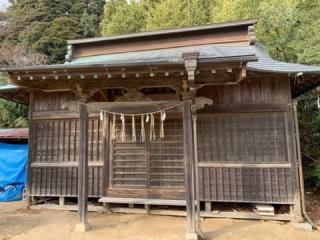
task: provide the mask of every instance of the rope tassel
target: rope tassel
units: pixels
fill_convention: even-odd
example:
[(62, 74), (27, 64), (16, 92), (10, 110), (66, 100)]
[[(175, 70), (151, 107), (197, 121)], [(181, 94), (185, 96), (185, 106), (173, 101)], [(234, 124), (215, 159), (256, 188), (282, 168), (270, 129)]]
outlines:
[(132, 142), (136, 142), (136, 132), (135, 119), (134, 115), (132, 115)]
[(144, 119), (144, 115), (141, 115), (141, 141), (144, 142), (145, 140), (145, 134)]

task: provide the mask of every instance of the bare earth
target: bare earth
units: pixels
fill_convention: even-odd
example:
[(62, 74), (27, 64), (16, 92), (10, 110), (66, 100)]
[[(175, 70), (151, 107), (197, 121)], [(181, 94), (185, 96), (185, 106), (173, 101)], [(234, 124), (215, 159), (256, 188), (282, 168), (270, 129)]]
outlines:
[[(26, 210), (23, 202), (15, 203), (0, 203), (0, 240), (55, 240), (59, 239), (66, 240), (96, 240), (100, 239), (111, 240), (169, 240), (184, 239), (185, 235), (185, 218), (181, 217), (152, 216), (135, 214), (114, 214), (90, 213), (88, 218), (91, 227), (91, 231), (84, 233), (75, 233), (74, 228), (77, 222), (77, 214), (74, 212), (66, 212), (50, 210)], [(291, 224), (286, 224), (282, 225), (277, 223), (271, 222), (239, 220), (221, 219), (205, 219), (202, 225), (207, 239), (224, 240), (276, 240), (280, 239), (287, 240), (320, 240), (320, 231), (310, 232), (294, 228)]]

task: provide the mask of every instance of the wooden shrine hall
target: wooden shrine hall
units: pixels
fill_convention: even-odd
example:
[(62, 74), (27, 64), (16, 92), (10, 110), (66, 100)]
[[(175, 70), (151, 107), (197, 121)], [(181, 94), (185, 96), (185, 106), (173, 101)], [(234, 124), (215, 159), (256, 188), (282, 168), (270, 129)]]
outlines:
[[(293, 99), (318, 85), (320, 81), (320, 67), (279, 62), (272, 59), (264, 47), (255, 41), (254, 29), (257, 19), (200, 26), (68, 41), (66, 60), (65, 64), (37, 66), (10, 67), (0, 70), (9, 75), (11, 85), (0, 90), (1, 97), (29, 105), (29, 155), (27, 187), (28, 199), (32, 197), (78, 197), (80, 228), (86, 230), (88, 197), (97, 199), (109, 206), (114, 203), (186, 206), (187, 239), (196, 239), (201, 235), (200, 216), (232, 217), (237, 215), (214, 215), (211, 208), (220, 203), (246, 203), (288, 207), (289, 213), (270, 215), (268, 219), (280, 219), (288, 221), (303, 221), (303, 188), (299, 139), (296, 106)], [(263, 215), (247, 214), (247, 218), (264, 219)]]

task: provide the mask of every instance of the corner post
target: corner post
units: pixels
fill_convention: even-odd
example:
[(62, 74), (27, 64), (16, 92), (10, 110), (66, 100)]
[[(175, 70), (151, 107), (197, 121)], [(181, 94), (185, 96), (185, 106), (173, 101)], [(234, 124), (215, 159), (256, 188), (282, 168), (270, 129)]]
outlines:
[(193, 130), (193, 119), (196, 119), (195, 94), (195, 72), (197, 65), (198, 52), (191, 52), (182, 54), (187, 74), (187, 86), (184, 90), (183, 97), (184, 104), (183, 105), (183, 125), (184, 137), (185, 171), (186, 193), (187, 222), (187, 229), (186, 240), (197, 240), (199, 236), (198, 237), (199, 224), (196, 223), (196, 219), (200, 221), (200, 216), (198, 216), (199, 202), (197, 198), (197, 212), (195, 202), (196, 198), (196, 189), (198, 188), (196, 184), (195, 154), (197, 154), (195, 151), (195, 138)]
[(88, 196), (88, 117), (87, 106), (81, 102), (79, 104), (79, 118), (80, 124), (79, 131), (80, 129), (79, 146), (79, 154), (78, 177), (78, 210), (79, 222), (77, 225), (75, 230), (79, 232), (84, 232), (90, 229), (87, 220)]
[(295, 139), (296, 157), (296, 161), (297, 161), (295, 165), (296, 170), (295, 171), (297, 178), (296, 176), (296, 181), (297, 183), (295, 187), (296, 189), (294, 198), (294, 204), (293, 208), (294, 216), (294, 220), (299, 223), (299, 222), (303, 222), (303, 213), (302, 215), (304, 204), (305, 204), (304, 189), (304, 185), (303, 172), (302, 165), (301, 152), (300, 137), (299, 126), (298, 113), (297, 108), (298, 102), (297, 100), (293, 100), (292, 104), (293, 118), (293, 125)]
[(25, 192), (25, 199), (27, 208), (29, 208), (30, 207), (32, 203), (31, 199), (31, 183), (32, 185), (31, 178), (31, 164), (33, 161), (33, 159), (35, 151), (34, 140), (36, 140), (34, 134), (34, 123), (33, 119), (34, 103), (34, 97), (35, 91), (31, 89), (30, 93), (29, 108), (28, 116), (29, 124), (28, 122), (29, 128), (29, 137), (30, 135), (28, 142), (28, 153), (27, 170), (27, 174)]

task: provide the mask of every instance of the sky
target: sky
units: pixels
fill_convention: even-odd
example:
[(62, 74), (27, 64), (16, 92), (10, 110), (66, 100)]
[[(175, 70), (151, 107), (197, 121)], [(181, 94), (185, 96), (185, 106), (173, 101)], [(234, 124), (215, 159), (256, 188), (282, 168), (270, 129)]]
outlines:
[(8, 0), (0, 0), (0, 11), (3, 11), (7, 9), (5, 8), (7, 8), (9, 4)]

